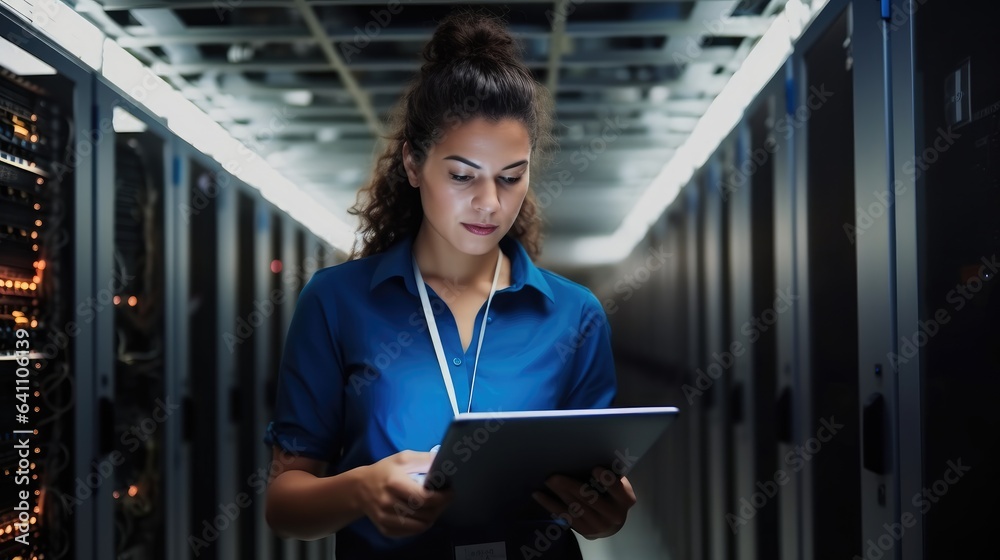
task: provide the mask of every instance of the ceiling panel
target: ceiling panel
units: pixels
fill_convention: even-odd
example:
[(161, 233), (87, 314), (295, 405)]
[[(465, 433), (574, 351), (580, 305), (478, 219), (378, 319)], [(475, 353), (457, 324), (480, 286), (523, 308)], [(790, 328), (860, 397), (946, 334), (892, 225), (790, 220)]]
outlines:
[[(455, 7), (450, 1), (426, 0), (396, 4), (397, 13), (388, 13), (386, 0), (101, 0), (84, 8), (83, 14), (175, 86), (233, 134), (323, 203), (345, 213), (371, 169), (377, 138), (386, 131), (386, 115), (420, 64), (419, 53), (438, 21)], [(609, 2), (506, 0), (472, 3), (490, 5), (508, 21), (536, 78), (554, 91), (556, 106), (555, 134), (561, 147), (549, 169), (532, 177), (532, 186), (547, 198), (548, 237), (566, 239), (612, 233), (686, 138), (754, 45), (784, 8), (786, 0), (619, 1)], [(552, 17), (559, 9), (567, 13), (564, 26)]]

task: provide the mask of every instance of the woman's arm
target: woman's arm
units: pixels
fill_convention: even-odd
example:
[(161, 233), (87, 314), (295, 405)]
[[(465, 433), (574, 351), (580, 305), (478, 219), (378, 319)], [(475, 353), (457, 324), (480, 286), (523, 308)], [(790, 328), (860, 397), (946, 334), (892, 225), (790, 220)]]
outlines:
[(450, 492), (427, 491), (410, 477), (410, 473), (427, 472), (433, 459), (433, 453), (405, 451), (390, 456), (372, 465), (355, 468), (334, 476), (323, 476), (327, 466), (325, 461), (293, 455), (275, 445), (266, 502), (266, 521), (278, 537), (305, 540), (317, 540), (334, 533), (366, 515), (382, 534), (393, 538), (421, 533), (431, 527), (450, 500)]
[(362, 468), (354, 469), (335, 476), (323, 477), (328, 462), (311, 458), (293, 455), (275, 445), (266, 497), (266, 521), (277, 537), (304, 540), (317, 540), (332, 534), (361, 517), (363, 513), (360, 505), (359, 482), (363, 475)]

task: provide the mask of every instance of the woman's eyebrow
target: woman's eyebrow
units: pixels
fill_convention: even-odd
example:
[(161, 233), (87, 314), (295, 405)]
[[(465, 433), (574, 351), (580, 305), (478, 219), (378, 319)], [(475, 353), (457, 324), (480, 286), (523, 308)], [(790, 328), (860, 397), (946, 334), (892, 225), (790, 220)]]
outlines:
[[(459, 161), (476, 169), (481, 169), (480, 166), (460, 156), (456, 155), (451, 155), (441, 158), (446, 160), (449, 159)], [(521, 166), (529, 162), (526, 160), (522, 160), (511, 164), (506, 166), (501, 170), (505, 170)]]

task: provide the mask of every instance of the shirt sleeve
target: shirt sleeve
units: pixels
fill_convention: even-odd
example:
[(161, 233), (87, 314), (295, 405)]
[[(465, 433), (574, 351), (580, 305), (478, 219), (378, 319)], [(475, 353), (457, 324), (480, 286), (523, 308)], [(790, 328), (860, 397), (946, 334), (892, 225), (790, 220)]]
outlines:
[(568, 409), (582, 409), (605, 408), (610, 406), (615, 397), (617, 387), (616, 374), (611, 343), (611, 329), (604, 310), (595, 296), (588, 291), (588, 297), (584, 305), (578, 334), (579, 342), (573, 356), (573, 372), (577, 375), (561, 408)]
[(343, 433), (344, 382), (342, 357), (336, 339), (336, 324), (332, 302), (323, 299), (318, 276), (314, 275), (300, 293), (287, 335), (279, 371), (274, 417), (267, 427), (264, 442), (270, 446), (277, 445), (290, 453), (332, 462), (339, 458)]

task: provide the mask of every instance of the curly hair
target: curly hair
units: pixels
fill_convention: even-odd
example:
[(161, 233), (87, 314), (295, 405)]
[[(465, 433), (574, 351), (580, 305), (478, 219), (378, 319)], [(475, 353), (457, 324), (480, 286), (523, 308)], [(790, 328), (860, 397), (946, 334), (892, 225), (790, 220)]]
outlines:
[[(415, 162), (422, 165), (430, 148), (451, 128), (476, 118), (484, 118), (492, 122), (508, 119), (516, 120), (526, 126), (531, 142), (531, 170), (533, 176), (550, 156), (552, 145), (552, 101), (548, 91), (536, 81), (521, 58), (520, 48), (499, 18), (480, 11), (460, 11), (450, 15), (440, 22), (432, 38), (423, 50), (424, 64), (390, 114), (390, 131), (385, 148), (376, 161), (371, 180), (359, 191), (356, 203), (348, 212), (359, 217), (360, 250), (354, 249), (350, 258), (366, 257), (384, 251), (401, 238), (415, 234), (424, 218), (419, 191), (410, 186), (403, 163), (403, 144), (408, 141)], [(507, 235), (519, 241), (534, 261), (541, 254), (542, 222), (539, 205), (530, 187), (516, 220)]]

